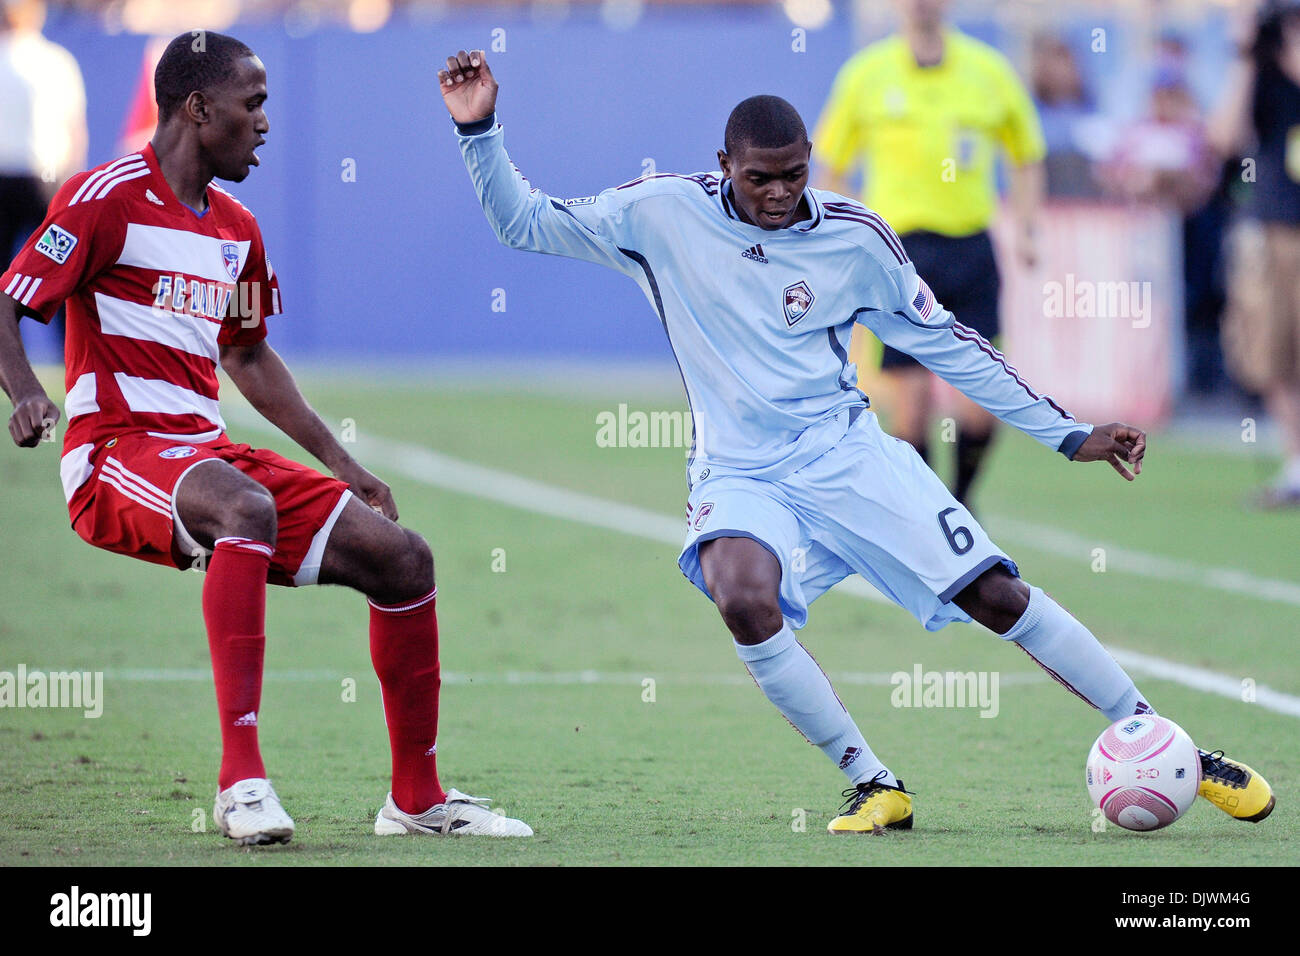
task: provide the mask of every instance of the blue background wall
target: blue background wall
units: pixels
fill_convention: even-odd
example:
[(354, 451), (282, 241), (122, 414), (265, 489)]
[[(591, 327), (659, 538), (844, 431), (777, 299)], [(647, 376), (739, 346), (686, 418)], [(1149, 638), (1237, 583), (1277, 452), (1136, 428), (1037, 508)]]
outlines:
[[(814, 124), (837, 68), (854, 50), (843, 6), (829, 25), (806, 36), (806, 52), (793, 52), (790, 20), (773, 8), (650, 8), (633, 30), (612, 30), (593, 9), (577, 9), (560, 23), (537, 23), (526, 9), (455, 11), (436, 23), (398, 18), (374, 35), (332, 28), (291, 39), (277, 23), (230, 28), (256, 50), (268, 66), (271, 129), (260, 167), (233, 190), (259, 217), (282, 285), (286, 314), (273, 326), (273, 342), (286, 353), (329, 359), (350, 356), (602, 357), (667, 361), (668, 349), (652, 312), (633, 283), (595, 266), (507, 250), (496, 243), (473, 196), (434, 75), (449, 50), (491, 46), (494, 28), (504, 29), (506, 50), (491, 57), (502, 88), (499, 111), (512, 157), (532, 183), (557, 196), (586, 195), (641, 175), (648, 160), (662, 171), (712, 170), (727, 114), (737, 101), (760, 91), (783, 95)], [(104, 34), (98, 23), (65, 13), (52, 15), (46, 33), (77, 55), (87, 79), (92, 165), (112, 158), (141, 62), (144, 37)], [(966, 23), (970, 33), (996, 43), (1001, 38), (986, 24)], [(494, 289), (505, 290), (506, 312), (492, 312)], [(356, 182), (343, 182), (344, 160), (356, 160)], [(36, 355), (45, 337), (28, 333)]]

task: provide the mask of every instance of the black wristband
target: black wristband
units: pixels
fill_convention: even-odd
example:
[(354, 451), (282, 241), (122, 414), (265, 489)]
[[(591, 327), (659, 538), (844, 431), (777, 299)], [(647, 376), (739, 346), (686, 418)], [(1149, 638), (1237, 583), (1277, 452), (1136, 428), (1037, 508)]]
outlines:
[(496, 124), (495, 112), (484, 119), (466, 124), (456, 123), (456, 128), (459, 134), (467, 136), (472, 136), (481, 134), (493, 129)]

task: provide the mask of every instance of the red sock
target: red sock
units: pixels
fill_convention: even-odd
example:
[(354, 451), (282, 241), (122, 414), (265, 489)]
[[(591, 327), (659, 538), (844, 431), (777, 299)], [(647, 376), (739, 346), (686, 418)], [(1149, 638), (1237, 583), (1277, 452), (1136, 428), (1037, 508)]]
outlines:
[(370, 645), (372, 661), (380, 681), (392, 756), (392, 790), (394, 803), (404, 812), (415, 816), (446, 800), (436, 770), (436, 746), (440, 676), (435, 590), (430, 595), (387, 607), (370, 601)]
[(223, 790), (242, 779), (266, 777), (257, 739), (257, 713), (260, 705), (265, 641), (265, 612), (266, 578), (273, 549), (269, 544), (247, 538), (227, 537), (218, 539), (207, 569), (202, 601), (212, 660), (222, 739), (222, 761), (218, 784)]

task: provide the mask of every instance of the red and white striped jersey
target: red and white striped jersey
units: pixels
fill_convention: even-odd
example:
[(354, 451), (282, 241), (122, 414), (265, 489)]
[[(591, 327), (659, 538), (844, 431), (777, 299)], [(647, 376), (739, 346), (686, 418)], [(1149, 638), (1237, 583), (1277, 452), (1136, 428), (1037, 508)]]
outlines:
[(151, 146), (70, 179), (55, 196), (45, 220), (0, 279), (0, 290), (17, 302), (21, 311), (47, 323), (66, 300), (67, 304), (65, 437), (61, 476), (69, 503), (91, 472), (89, 454), (100, 443), (120, 434), (139, 431), (182, 441), (204, 441), (225, 431), (218, 403), (219, 345), (253, 345), (267, 336), (265, 317), (281, 311), (278, 285), (253, 213), (214, 183), (207, 190), (208, 209), (200, 214), (181, 203), (170, 190)]

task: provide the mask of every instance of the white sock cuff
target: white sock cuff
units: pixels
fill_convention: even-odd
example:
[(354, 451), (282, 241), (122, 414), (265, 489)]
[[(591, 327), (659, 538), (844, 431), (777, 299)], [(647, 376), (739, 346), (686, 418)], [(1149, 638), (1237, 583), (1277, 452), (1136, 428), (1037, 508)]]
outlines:
[(1029, 634), (1041, 621), (1053, 603), (1051, 598), (1038, 587), (1030, 585), (1030, 596), (1028, 604), (1020, 619), (1005, 634), (999, 635), (1005, 641), (1017, 642)]
[(764, 641), (755, 645), (749, 645), (735, 644), (737, 654), (742, 661), (747, 663), (764, 660), (774, 657), (787, 650), (798, 641), (788, 623), (783, 623), (782, 629)]

